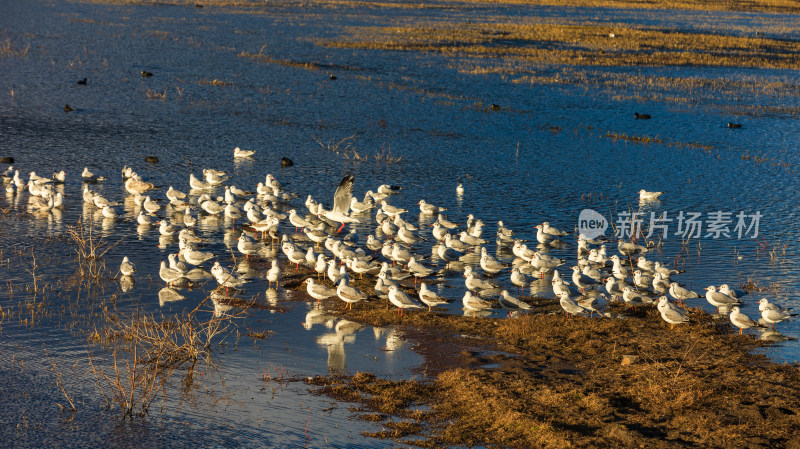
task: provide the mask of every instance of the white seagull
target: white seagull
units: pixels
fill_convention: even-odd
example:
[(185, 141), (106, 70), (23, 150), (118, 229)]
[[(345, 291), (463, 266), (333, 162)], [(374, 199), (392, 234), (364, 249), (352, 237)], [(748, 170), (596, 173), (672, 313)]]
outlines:
[(242, 150), (238, 147), (236, 147), (233, 151), (234, 158), (248, 158), (252, 157), (255, 153), (255, 150)]
[(334, 194), (334, 203), (331, 211), (324, 210), (320, 205), (319, 210), (321, 215), (330, 220), (341, 224), (337, 233), (343, 229), (346, 223), (360, 223), (358, 219), (349, 216), (348, 211), (350, 207), (354, 182), (354, 176), (348, 173), (341, 181)]

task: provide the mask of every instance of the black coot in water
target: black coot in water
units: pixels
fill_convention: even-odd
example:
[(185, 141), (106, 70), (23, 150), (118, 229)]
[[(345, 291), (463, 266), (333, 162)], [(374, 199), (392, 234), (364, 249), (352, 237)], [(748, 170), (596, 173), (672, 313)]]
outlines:
[(728, 128), (740, 128), (743, 126), (740, 124), (729, 122), (727, 125)]
[(87, 78), (83, 78), (82, 80), (77, 81), (77, 84), (80, 85), (87, 85)]
[(648, 114), (640, 114), (637, 112), (635, 112), (635, 119), (651, 119), (651, 116)]

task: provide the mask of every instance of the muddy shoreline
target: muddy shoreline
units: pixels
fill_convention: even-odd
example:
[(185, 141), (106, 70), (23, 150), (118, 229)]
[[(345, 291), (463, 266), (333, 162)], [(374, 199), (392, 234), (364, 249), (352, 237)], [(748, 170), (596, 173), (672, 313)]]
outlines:
[[(629, 308), (620, 303), (609, 304), (614, 319), (577, 317), (568, 318), (553, 299), (521, 296), (534, 307), (531, 314), (507, 319), (498, 313), (489, 318), (477, 318), (422, 311), (407, 312), (399, 318), (396, 308), (373, 296), (372, 301), (357, 303), (351, 312), (336, 298), (322, 302), (324, 311), (348, 320), (376, 326), (398, 326), (404, 336), (425, 359), (420, 380), (392, 381), (369, 374), (318, 376), (307, 381), (315, 393), (357, 404), (353, 418), (376, 422), (376, 431), (367, 435), (395, 440), (420, 447), (478, 446), (507, 447), (800, 447), (797, 438), (800, 421), (800, 371), (797, 364), (781, 364), (753, 351), (768, 344), (749, 335), (736, 335), (726, 317), (719, 319), (698, 308), (688, 307), (691, 324), (670, 329), (654, 307)], [(301, 270), (289, 282), (289, 287), (312, 273)], [(364, 291), (371, 291), (370, 281), (354, 281)], [(632, 355), (633, 364), (622, 360)]]

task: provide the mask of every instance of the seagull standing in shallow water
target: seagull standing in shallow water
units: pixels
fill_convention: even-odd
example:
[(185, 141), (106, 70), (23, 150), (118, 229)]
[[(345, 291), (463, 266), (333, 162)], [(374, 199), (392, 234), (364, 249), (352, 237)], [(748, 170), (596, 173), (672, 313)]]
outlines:
[(741, 312), (739, 306), (733, 306), (731, 310), (729, 317), (733, 325), (739, 328), (739, 334), (742, 335), (744, 330), (753, 327), (760, 327), (759, 323), (754, 320)]

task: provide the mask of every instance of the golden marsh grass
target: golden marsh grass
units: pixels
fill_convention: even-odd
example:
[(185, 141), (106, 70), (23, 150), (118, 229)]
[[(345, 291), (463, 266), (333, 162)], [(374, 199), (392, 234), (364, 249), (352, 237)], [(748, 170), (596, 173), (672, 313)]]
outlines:
[(435, 52), (444, 54), (476, 57), (515, 58), (528, 64), (580, 66), (700, 66), (778, 68), (796, 68), (800, 42), (752, 36), (736, 36), (707, 33), (693, 33), (645, 28), (631, 28), (620, 24), (598, 23), (566, 25), (562, 24), (522, 24), (487, 22), (482, 23), (443, 22), (426, 24), (420, 23), (402, 27), (390, 26), (349, 27), (340, 39), (324, 41), (319, 43), (332, 48)]

